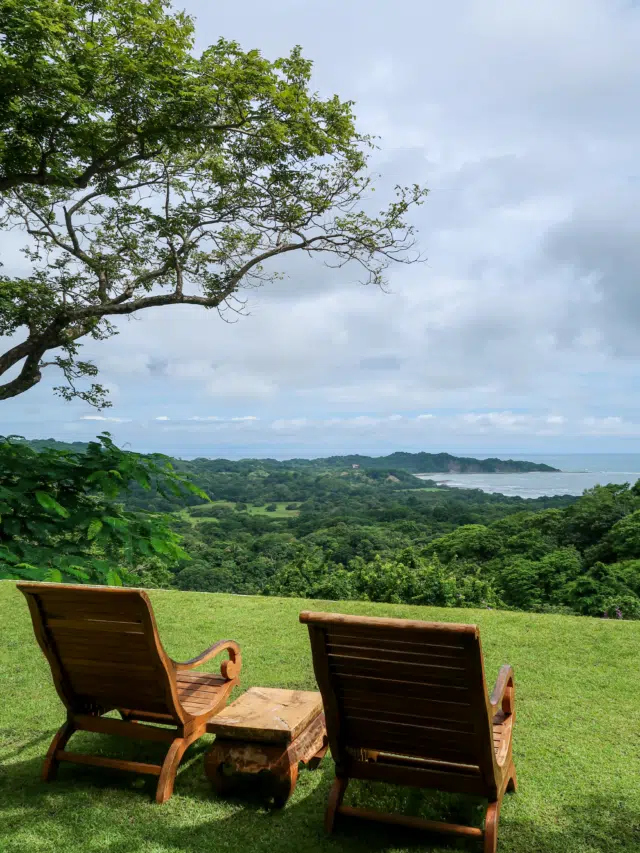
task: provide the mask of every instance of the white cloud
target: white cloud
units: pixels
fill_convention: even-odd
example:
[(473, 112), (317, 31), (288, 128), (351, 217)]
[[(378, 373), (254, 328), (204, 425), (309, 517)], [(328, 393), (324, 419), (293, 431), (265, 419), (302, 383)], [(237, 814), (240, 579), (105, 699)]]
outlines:
[(113, 423), (128, 423), (130, 419), (97, 415), (85, 415), (80, 418), (81, 420), (90, 421), (97, 421)]
[(594, 435), (630, 437), (640, 436), (640, 424), (628, 421), (618, 416), (608, 416), (601, 418), (589, 417), (582, 419), (583, 432), (588, 435)]
[(158, 416), (154, 419), (157, 421), (167, 421), (171, 419), (167, 416)]

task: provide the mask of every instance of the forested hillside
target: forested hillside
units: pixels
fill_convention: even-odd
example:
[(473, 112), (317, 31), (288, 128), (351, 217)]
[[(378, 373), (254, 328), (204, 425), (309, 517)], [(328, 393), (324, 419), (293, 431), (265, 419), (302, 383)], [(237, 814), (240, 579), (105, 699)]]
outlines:
[[(467, 457), (457, 457), (447, 453), (434, 454), (423, 452), (416, 453), (397, 452), (381, 457), (372, 457), (357, 455), (331, 457), (312, 461), (322, 467), (341, 468), (347, 465), (358, 465), (369, 470), (394, 468), (416, 474), (452, 472), (461, 473), (486, 473), (551, 472), (559, 470), (548, 465), (519, 460), (502, 460), (494, 457), (483, 459)], [(306, 460), (293, 460), (298, 463)]]
[(177, 512), (175, 528), (192, 560), (178, 564), (172, 582), (182, 589), (303, 596), (330, 599), (357, 599), (455, 606), (471, 605), (640, 618), (640, 489), (627, 486), (596, 487), (579, 499), (564, 497), (530, 500), (422, 484), (407, 484), (397, 475), (361, 470), (308, 476), (300, 472), (220, 474), (212, 503)]
[[(479, 459), (470, 457), (459, 457), (446, 453), (425, 453), (396, 452), (386, 456), (374, 457), (356, 454), (312, 459), (295, 458), (288, 460), (262, 459), (246, 459), (235, 461), (220, 459), (199, 458), (187, 461), (181, 460), (177, 463), (180, 467), (201, 477), (207, 472), (245, 472), (253, 470), (258, 466), (267, 470), (314, 470), (319, 471), (364, 468), (368, 470), (396, 470), (414, 474), (437, 473), (488, 473), (553, 472), (558, 470), (548, 465), (521, 460), (503, 460), (496, 458)], [(36, 450), (72, 448), (76, 450), (86, 450), (88, 444), (80, 442), (67, 443), (51, 438), (47, 439), (28, 440), (28, 444)]]
[[(399, 466), (372, 467), (343, 456), (327, 460), (241, 460), (172, 460), (173, 468), (160, 456), (139, 457), (117, 450), (106, 437), (89, 450), (52, 448), (47, 441), (36, 455), (26, 443), (4, 442), (4, 452), (15, 473), (0, 480), (6, 494), (0, 535), (0, 564), (5, 554), (5, 576), (41, 573), (52, 579), (86, 579), (117, 576), (129, 584), (206, 591), (455, 606), (477, 606), (640, 619), (640, 484), (595, 487), (580, 498), (559, 497), (528, 500), (442, 486), (420, 479)], [(24, 510), (29, 476), (34, 479), (37, 501), (35, 513)], [(83, 481), (83, 467), (90, 463), (96, 471)], [(75, 492), (69, 489), (68, 470), (74, 470)]]

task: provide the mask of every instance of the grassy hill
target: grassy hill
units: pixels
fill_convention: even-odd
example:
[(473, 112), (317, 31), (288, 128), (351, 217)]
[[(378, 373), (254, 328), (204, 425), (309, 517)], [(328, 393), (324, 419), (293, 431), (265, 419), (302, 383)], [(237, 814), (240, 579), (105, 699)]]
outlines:
[[(488, 679), (492, 683), (502, 662), (515, 666), (517, 703), (514, 750), (521, 791), (503, 804), (499, 845), (500, 853), (636, 853), (640, 846), (640, 623), (549, 615), (332, 602), (157, 591), (150, 592), (167, 653), (179, 659), (188, 658), (218, 638), (235, 638), (243, 647), (242, 690), (254, 685), (314, 689), (314, 681), (306, 631), (296, 620), (300, 609), (309, 608), (480, 624)], [(428, 851), (477, 850), (477, 845), (454, 846), (449, 842), (393, 828), (343, 821), (332, 839), (323, 834), (322, 817), (334, 768), (329, 757), (314, 774), (302, 770), (296, 792), (283, 812), (270, 814), (257, 801), (217, 799), (204, 776), (202, 758), (212, 738), (206, 737), (189, 750), (179, 773), (173, 798), (161, 808), (152, 803), (153, 779), (70, 765), (61, 767), (57, 781), (47, 786), (39, 780), (41, 764), (52, 735), (65, 717), (45, 661), (35, 641), (25, 603), (10, 581), (0, 584), (0, 849), (5, 853), (47, 853), (61, 850), (81, 853), (202, 853), (208, 851), (271, 853), (346, 851)], [(351, 783), (346, 802), (432, 817), (470, 820), (481, 811), (460, 800), (417, 791)], [(103, 745), (105, 754), (141, 759), (155, 754), (153, 745), (85, 733), (76, 735), (70, 746), (81, 750), (83, 741)]]

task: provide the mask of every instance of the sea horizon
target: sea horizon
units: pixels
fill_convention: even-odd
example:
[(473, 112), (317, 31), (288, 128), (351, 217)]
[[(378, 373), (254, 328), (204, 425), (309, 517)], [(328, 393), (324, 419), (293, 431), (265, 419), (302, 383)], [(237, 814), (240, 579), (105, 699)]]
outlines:
[[(416, 475), (421, 479), (430, 480), (454, 488), (479, 489), (484, 492), (531, 499), (547, 496), (569, 495), (578, 496), (597, 485), (633, 483), (640, 479), (640, 453), (522, 453), (491, 451), (477, 452), (423, 451), (432, 453), (447, 452), (451, 455), (480, 459), (495, 458), (503, 460), (526, 461), (547, 464), (559, 470), (554, 472), (474, 473), (432, 472)], [(379, 451), (375, 453), (338, 451), (302, 453), (294, 451), (287, 453), (263, 453), (257, 456), (255, 449), (243, 455), (233, 454), (236, 461), (240, 459), (274, 459), (281, 461), (296, 459), (318, 459), (344, 455), (366, 455), (375, 458), (387, 456), (395, 451)], [(233, 460), (222, 451), (216, 453), (188, 452), (166, 451), (169, 455), (186, 460), (200, 458)]]
[(500, 494), (511, 497), (536, 498), (545, 496), (572, 495), (579, 496), (586, 490), (598, 485), (634, 483), (640, 478), (640, 453), (574, 453), (570, 454), (528, 454), (526, 458), (517, 457), (519, 461), (527, 461), (547, 464), (560, 470), (553, 472), (499, 473), (456, 473), (448, 472), (421, 474), (419, 479), (428, 479), (453, 488), (475, 488), (489, 493)]

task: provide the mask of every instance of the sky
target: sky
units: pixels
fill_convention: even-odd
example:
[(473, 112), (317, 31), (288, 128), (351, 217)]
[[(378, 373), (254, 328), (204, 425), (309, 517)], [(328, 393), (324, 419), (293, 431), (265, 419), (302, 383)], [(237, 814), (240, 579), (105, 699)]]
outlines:
[[(426, 203), (411, 216), (426, 263), (390, 269), (388, 293), (359, 284), (354, 269), (328, 270), (318, 259), (293, 258), (282, 266), (287, 278), (248, 292), (248, 315), (229, 325), (213, 313), (190, 306), (155, 309), (120, 324), (117, 337), (82, 348), (100, 367), (101, 381), (110, 388), (113, 407), (98, 413), (82, 402), (66, 403), (51, 393), (59, 378), (52, 374), (36, 388), (0, 406), (0, 433), (83, 441), (105, 429), (127, 447), (185, 455), (244, 456), (304, 456), (346, 452), (383, 454), (397, 449), (478, 453), (640, 452), (639, 354), (640, 292), (640, 4), (624, 0), (456, 0), (345, 0), (311, 4), (304, 0), (248, 0), (235, 4), (190, 0), (180, 5), (196, 17), (198, 50), (224, 36), (274, 59), (298, 44), (314, 63), (313, 85), (321, 94), (355, 100), (359, 130), (381, 137), (371, 168), (380, 175), (378, 195), (383, 199), (395, 184), (422, 183), (431, 189)], [(14, 254), (4, 239), (4, 273), (10, 274)]]

